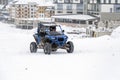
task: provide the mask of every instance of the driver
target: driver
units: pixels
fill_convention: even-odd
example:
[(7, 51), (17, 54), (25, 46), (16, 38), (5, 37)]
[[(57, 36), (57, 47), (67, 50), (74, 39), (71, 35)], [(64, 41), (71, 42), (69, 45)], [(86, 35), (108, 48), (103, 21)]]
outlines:
[(50, 31), (56, 32), (54, 31), (56, 31), (56, 27), (50, 27)]

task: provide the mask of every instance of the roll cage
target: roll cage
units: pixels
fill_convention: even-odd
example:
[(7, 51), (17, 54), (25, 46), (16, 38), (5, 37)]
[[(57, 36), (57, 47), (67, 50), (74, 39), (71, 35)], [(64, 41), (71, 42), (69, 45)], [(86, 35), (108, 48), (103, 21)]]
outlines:
[(59, 35), (64, 34), (64, 29), (63, 31), (60, 25), (56, 25), (55, 23), (47, 23), (43, 22), (45, 23), (40, 23), (37, 25), (41, 27), (40, 31), (41, 30), (40, 32), (44, 32), (49, 35)]

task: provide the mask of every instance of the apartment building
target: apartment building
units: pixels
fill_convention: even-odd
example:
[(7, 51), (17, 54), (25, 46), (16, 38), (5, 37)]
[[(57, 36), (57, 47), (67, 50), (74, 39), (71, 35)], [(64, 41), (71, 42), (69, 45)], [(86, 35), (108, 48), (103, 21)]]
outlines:
[(38, 7), (37, 9), (37, 3), (35, 2), (31, 2), (22, 4), (18, 2), (19, 3), (15, 3), (14, 8), (15, 8), (13, 13), (12, 16), (13, 14), (15, 21), (15, 25), (16, 23), (17, 27), (27, 28), (30, 29), (28, 28), (33, 28), (33, 24), (34, 25), (36, 21), (35, 22), (34, 18), (37, 18), (37, 11)]
[(52, 18), (50, 17), (54, 15), (54, 7), (53, 3), (47, 3), (45, 4), (41, 4), (37, 5), (38, 9), (37, 11), (39, 18)]
[[(42, 2), (40, 2), (40, 3), (36, 1), (37, 2), (33, 1), (32, 2), (26, 1), (21, 1), (23, 0), (16, 2), (11, 5), (9, 10), (11, 19), (15, 21), (14, 22), (17, 27), (30, 29), (34, 27), (37, 27), (38, 26), (37, 23), (43, 20), (46, 20), (46, 18), (49, 18), (52, 13), (49, 12), (48, 14), (48, 11), (45, 11), (49, 8), (47, 7), (51, 7), (53, 8), (54, 6), (49, 4), (49, 5)], [(46, 14), (47, 12), (47, 16)]]
[(85, 0), (54, 0), (53, 2), (55, 5), (55, 15), (68, 14), (82, 14), (83, 12), (83, 1)]

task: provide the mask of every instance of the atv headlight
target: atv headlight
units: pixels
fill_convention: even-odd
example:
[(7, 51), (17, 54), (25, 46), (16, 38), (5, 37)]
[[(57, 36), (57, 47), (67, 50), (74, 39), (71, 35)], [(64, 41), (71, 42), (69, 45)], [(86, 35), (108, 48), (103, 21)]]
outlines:
[(67, 39), (69, 37), (66, 36), (63, 38)]
[(53, 39), (55, 39), (55, 37), (50, 38)]

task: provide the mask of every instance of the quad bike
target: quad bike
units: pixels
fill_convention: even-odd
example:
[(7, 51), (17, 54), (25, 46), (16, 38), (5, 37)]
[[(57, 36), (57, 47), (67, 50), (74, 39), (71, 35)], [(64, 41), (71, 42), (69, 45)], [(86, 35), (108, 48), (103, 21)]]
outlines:
[(33, 36), (35, 40), (35, 42), (31, 42), (30, 47), (30, 52), (32, 53), (36, 53), (37, 51), (37, 49), (43, 49), (45, 54), (51, 54), (52, 51), (57, 51), (57, 49), (64, 49), (69, 53), (73, 53), (74, 49), (74, 47), (73, 42), (69, 41), (67, 41), (68, 38), (69, 37), (64, 34), (64, 29), (63, 31), (60, 25), (57, 25), (53, 23), (39, 23), (39, 26), (37, 31), (38, 33), (33, 35)]

